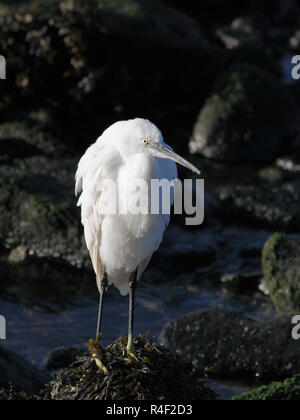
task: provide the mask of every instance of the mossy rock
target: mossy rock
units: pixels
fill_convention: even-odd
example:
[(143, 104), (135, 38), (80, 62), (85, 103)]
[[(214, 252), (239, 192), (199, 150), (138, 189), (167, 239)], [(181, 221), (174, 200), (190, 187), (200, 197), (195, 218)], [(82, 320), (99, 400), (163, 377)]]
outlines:
[[(82, 230), (79, 215), (75, 210), (75, 205), (68, 200), (63, 198), (57, 199), (54, 195), (45, 193), (35, 189), (34, 183), (37, 182), (37, 177), (33, 178), (31, 183), (27, 180), (32, 189), (25, 188), (26, 183), (26, 179), (8, 179), (2, 176), (0, 179), (0, 243), (7, 248), (12, 249), (20, 245), (26, 247), (31, 255), (39, 257), (46, 257), (59, 258), (77, 266), (83, 266), (86, 259), (88, 259), (85, 245), (83, 239)], [(59, 192), (62, 187), (57, 182), (55, 191)], [(51, 182), (55, 183), (54, 178)]]
[(91, 342), (91, 352), (95, 354), (104, 366), (104, 370), (97, 367), (95, 361), (89, 356), (80, 357), (69, 367), (58, 374), (41, 395), (42, 399), (63, 400), (160, 400), (166, 399), (176, 401), (180, 401), (211, 399), (215, 398), (215, 394), (198, 381), (192, 366), (180, 357), (152, 341), (145, 335), (139, 335), (134, 342), (137, 360), (125, 357), (126, 345), (127, 338), (120, 338), (105, 349), (101, 348), (96, 342)]
[(264, 247), (262, 255), (262, 262), (265, 281), (271, 297), (277, 311), (281, 314), (292, 314), (299, 313), (300, 309), (300, 238), (295, 238), (284, 234), (276, 233), (267, 241)]
[(232, 400), (236, 401), (241, 400), (277, 400), (289, 401), (300, 400), (300, 375), (297, 375), (282, 382), (275, 382), (267, 386), (263, 386), (246, 393), (239, 395), (233, 397)]
[(200, 153), (206, 157), (224, 161), (255, 162), (273, 161), (287, 150), (291, 150), (299, 132), (298, 108), (293, 98), (281, 84), (268, 73), (252, 65), (243, 64), (231, 68), (219, 77), (211, 95), (206, 102), (199, 115), (189, 146), (191, 153)]

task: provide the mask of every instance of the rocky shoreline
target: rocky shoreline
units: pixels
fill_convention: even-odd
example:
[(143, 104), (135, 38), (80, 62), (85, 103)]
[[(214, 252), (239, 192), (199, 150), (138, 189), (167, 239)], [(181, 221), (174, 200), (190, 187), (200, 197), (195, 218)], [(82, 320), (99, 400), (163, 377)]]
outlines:
[[(163, 332), (152, 340), (139, 338), (141, 358), (147, 345), (156, 354), (146, 367), (154, 377), (151, 385), (142, 375), (139, 388), (121, 390), (126, 398), (157, 398), (159, 393), (152, 384), (160, 378), (157, 371), (158, 356), (163, 354), (166, 371), (160, 386), (163, 398), (180, 397), (172, 387), (163, 386), (175, 380), (172, 372), (177, 362), (184, 365), (192, 399), (215, 399), (207, 384), (196, 388), (206, 379), (246, 384), (252, 391), (233, 398), (244, 400), (299, 399), (299, 342), (292, 337), (292, 316), (300, 313), (300, 274), (299, 270), (300, 228), (299, 204), (300, 200), (300, 122), (299, 82), (288, 79), (280, 63), (285, 57), (299, 53), (300, 4), (293, 0), (286, 6), (276, 0), (271, 9), (250, 0), (242, 6), (223, 9), (217, 0), (197, 14), (191, 5), (176, 1), (127, 0), (122, 2), (68, 0), (49, 3), (34, 0), (21, 2), (17, 9), (5, 3), (0, 8), (0, 48), (7, 53), (7, 80), (0, 83), (0, 305), (10, 302), (38, 317), (39, 312), (63, 314), (67, 303), (80, 309), (81, 299), (95, 295), (94, 275), (84, 240), (74, 193), (74, 173), (81, 153), (113, 121), (143, 115), (157, 124), (171, 145), (201, 169), (205, 182), (205, 224), (193, 229), (184, 225), (183, 218), (176, 215), (142, 280), (149, 291), (143, 302), (145, 309), (165, 305), (158, 314)], [(68, 399), (71, 388), (81, 381), (74, 371), (90, 363), (86, 348), (55, 348), (55, 340), (45, 346), (50, 354), (43, 367), (37, 367), (15, 353), (18, 332), (0, 345), (0, 399)], [(93, 364), (89, 379), (99, 385), (97, 398), (119, 398), (118, 392), (101, 394), (100, 382), (104, 380)], [(80, 387), (73, 399), (89, 399), (91, 389)], [(129, 375), (128, 366), (122, 365), (118, 370)], [(147, 323), (141, 310), (141, 329)], [(49, 326), (55, 330), (55, 323), (49, 314)], [(38, 394), (48, 384), (48, 393)], [(194, 303), (191, 311), (187, 294)]]

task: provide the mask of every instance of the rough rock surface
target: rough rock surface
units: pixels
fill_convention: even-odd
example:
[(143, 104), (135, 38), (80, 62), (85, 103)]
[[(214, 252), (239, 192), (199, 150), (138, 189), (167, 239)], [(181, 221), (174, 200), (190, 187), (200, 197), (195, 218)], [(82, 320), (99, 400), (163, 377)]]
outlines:
[(265, 281), (272, 300), (277, 310), (281, 314), (298, 314), (300, 310), (300, 238), (290, 236), (283, 234), (276, 233), (267, 241), (264, 247), (262, 261)]
[(289, 149), (291, 150), (299, 132), (298, 109), (294, 100), (283, 86), (270, 75), (257, 67), (250, 65), (243, 64), (230, 69), (219, 77), (211, 95), (207, 100), (200, 113), (189, 144), (189, 148), (192, 153), (200, 153), (206, 157), (225, 161), (246, 162), (256, 162), (273, 161), (284, 152)]
[(293, 183), (286, 183), (281, 185), (271, 186), (241, 185), (229, 185), (219, 188), (218, 194), (222, 204), (219, 208), (219, 215), (226, 220), (239, 220), (245, 222), (249, 225), (285, 231), (296, 232), (300, 232), (300, 216), (299, 212), (300, 192), (300, 185), (298, 181)]
[[(25, 392), (32, 395), (39, 392), (45, 385), (50, 380), (50, 376), (45, 372), (40, 370), (20, 356), (8, 350), (4, 347), (0, 345), (0, 388), (9, 389), (11, 385), (17, 391)], [(1, 399), (1, 392), (0, 397)]]
[(299, 343), (291, 338), (292, 327), (291, 317), (284, 317), (260, 323), (253, 320), (242, 317), (235, 313), (217, 310), (204, 310), (191, 313), (168, 324), (162, 334), (161, 341), (166, 347), (174, 350), (191, 362), (200, 372), (208, 374), (218, 378), (237, 379), (237, 378), (250, 381), (284, 379), (300, 371), (299, 350)]

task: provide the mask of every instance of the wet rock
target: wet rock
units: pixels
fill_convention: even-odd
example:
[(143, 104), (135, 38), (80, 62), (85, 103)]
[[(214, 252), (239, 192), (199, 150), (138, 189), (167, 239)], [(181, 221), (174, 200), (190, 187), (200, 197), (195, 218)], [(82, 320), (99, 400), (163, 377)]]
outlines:
[[(24, 179), (20, 181), (7, 178), (0, 178), (0, 227), (1, 231), (0, 238), (2, 245), (8, 248), (15, 248), (21, 245), (27, 248), (30, 254), (40, 257), (47, 257), (60, 258), (73, 264), (84, 265), (84, 260), (87, 256), (82, 236), (82, 231), (79, 216), (75, 211), (75, 205), (70, 203), (71, 194), (69, 199), (60, 199), (56, 196), (38, 191), (31, 191), (23, 186), (26, 181)], [(53, 178), (48, 177), (48, 180), (57, 185), (57, 192), (62, 188)], [(27, 179), (28, 183), (32, 185), (29, 188), (35, 189), (35, 179), (32, 179), (32, 183)], [(37, 188), (42, 189), (41, 182)]]
[(209, 399), (214, 398), (214, 393), (197, 382), (197, 379), (191, 365), (178, 356), (174, 355), (169, 351), (151, 341), (145, 336), (140, 336), (135, 339), (135, 348), (138, 361), (124, 358), (125, 339), (119, 339), (105, 349), (99, 347), (96, 342), (92, 342), (90, 350), (98, 360), (98, 364), (102, 364), (102, 369), (98, 368), (90, 356), (77, 358), (72, 365), (58, 374), (54, 380), (50, 383), (45, 392), (46, 399), (61, 400), (141, 400), (149, 399), (154, 400), (169, 399), (176, 400)]
[(219, 198), (223, 204), (218, 208), (220, 209), (219, 216), (226, 221), (235, 221), (239, 220), (245, 222), (249, 225), (285, 231), (300, 232), (300, 218), (299, 211), (300, 189), (298, 181), (293, 183), (287, 183), (277, 186), (235, 185), (230, 185), (222, 187), (218, 190)]
[(200, 153), (206, 157), (224, 161), (249, 162), (267, 162), (273, 161), (287, 149), (291, 149), (299, 131), (298, 108), (292, 97), (284, 87), (270, 75), (257, 67), (249, 65), (240, 65), (230, 69), (219, 77), (211, 95), (206, 102), (199, 115), (189, 145), (190, 153)]
[(44, 364), (44, 369), (49, 372), (54, 372), (64, 368), (68, 368), (71, 364), (75, 362), (77, 357), (81, 357), (87, 355), (87, 351), (79, 349), (73, 348), (60, 347), (52, 351), (47, 357)]
[(300, 309), (300, 239), (283, 234), (277, 233), (269, 238), (264, 247), (262, 260), (265, 282), (271, 298), (277, 310), (280, 314), (292, 314), (299, 313)]
[[(8, 254), (6, 249), (0, 252), (0, 275), (1, 279), (0, 288), (0, 294), (4, 295), (12, 301), (22, 305), (31, 309), (53, 312), (53, 310), (62, 310), (68, 307), (74, 299), (79, 296), (91, 296), (96, 289), (93, 271), (75, 267), (63, 259), (57, 258), (52, 258), (38, 257), (27, 255), (25, 259), (21, 261), (11, 260), (12, 256), (16, 257), (16, 251), (15, 249)], [(16, 250), (24, 248), (20, 246)]]
[(286, 380), (282, 382), (275, 382), (267, 386), (263, 386), (246, 393), (234, 397), (231, 399), (237, 401), (242, 400), (246, 401), (255, 400), (270, 400), (277, 401), (281, 400), (286, 401), (291, 401), (300, 400), (300, 375), (295, 375), (295, 376)]
[[(45, 372), (38, 369), (30, 363), (20, 356), (8, 350), (4, 347), (0, 345), (0, 388), (8, 389), (12, 386), (17, 391), (22, 391), (31, 394), (38, 393), (45, 385), (50, 380), (50, 376)], [(1, 397), (1, 390), (0, 392), (0, 399)]]
[(225, 379), (241, 379), (245, 381), (264, 381), (282, 379), (297, 373), (300, 369), (299, 352), (299, 343), (292, 339), (291, 333), (293, 328), (290, 317), (277, 318), (269, 321), (259, 322), (239, 316), (235, 313), (216, 310), (205, 310), (191, 313), (168, 324), (162, 333), (161, 341), (167, 348), (171, 348), (191, 362), (203, 374)]
[(242, 43), (238, 46), (231, 50), (227, 50), (227, 54), (225, 62), (224, 68), (229, 68), (233, 66), (238, 66), (242, 64), (253, 65), (266, 71), (272, 73), (273, 77), (280, 79), (282, 78), (282, 70), (280, 64), (275, 58), (273, 52), (268, 45), (263, 45), (258, 42), (250, 42), (248, 43)]

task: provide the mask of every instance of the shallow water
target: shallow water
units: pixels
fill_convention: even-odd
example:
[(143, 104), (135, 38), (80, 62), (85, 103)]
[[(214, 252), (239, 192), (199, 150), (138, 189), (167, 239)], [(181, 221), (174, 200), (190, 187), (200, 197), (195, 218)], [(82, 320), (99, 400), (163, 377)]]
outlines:
[[(7, 321), (7, 339), (4, 344), (7, 348), (20, 354), (36, 365), (42, 366), (47, 354), (56, 347), (65, 346), (87, 348), (89, 338), (94, 337), (98, 305), (96, 289), (95, 296), (78, 298), (65, 309), (50, 312), (41, 312), (0, 298), (1, 314), (5, 316)], [(232, 310), (259, 320), (271, 317), (274, 313), (268, 298), (259, 292), (236, 296), (220, 285), (201, 285), (191, 291), (187, 289), (168, 285), (154, 285), (141, 282), (137, 290), (135, 319), (136, 327), (136, 333), (144, 333), (149, 330), (150, 336), (157, 339), (167, 322), (191, 311), (207, 308), (215, 308)], [(103, 344), (108, 344), (121, 335), (126, 335), (128, 318), (128, 299), (121, 296), (117, 290), (110, 289), (105, 302), (103, 333)], [(229, 383), (214, 383), (213, 388), (225, 398), (249, 388), (245, 386)]]

